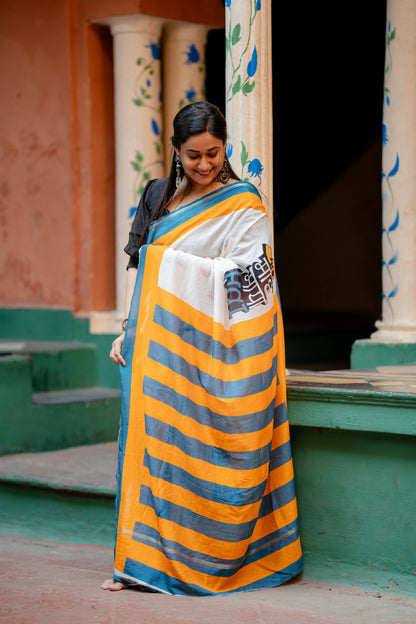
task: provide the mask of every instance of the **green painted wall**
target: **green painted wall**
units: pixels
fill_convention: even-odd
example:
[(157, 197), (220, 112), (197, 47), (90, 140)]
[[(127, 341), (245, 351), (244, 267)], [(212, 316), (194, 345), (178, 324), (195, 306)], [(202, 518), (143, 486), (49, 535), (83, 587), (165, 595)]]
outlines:
[(292, 439), (302, 542), (305, 560), (305, 578), (329, 583), (353, 585), (385, 591), (392, 589), (415, 596), (416, 546), (414, 535), (414, 521), (416, 517), (416, 499), (414, 495), (415, 471), (415, 437), (320, 428), (292, 427)]

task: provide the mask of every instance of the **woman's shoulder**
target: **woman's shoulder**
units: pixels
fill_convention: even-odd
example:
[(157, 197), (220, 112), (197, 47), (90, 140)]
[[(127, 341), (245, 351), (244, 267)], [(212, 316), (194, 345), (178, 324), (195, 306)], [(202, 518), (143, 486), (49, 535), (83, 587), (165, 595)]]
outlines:
[(168, 178), (156, 178), (148, 181), (145, 190), (147, 194), (152, 196), (160, 194), (161, 197), (165, 190)]
[(167, 178), (161, 178), (159, 179), (152, 179), (148, 181), (145, 187), (142, 195), (141, 202), (145, 211), (150, 214), (156, 206), (160, 204), (166, 187), (167, 182)]
[(239, 192), (249, 192), (254, 194), (261, 198), (260, 192), (256, 186), (247, 180), (230, 179), (227, 186), (232, 188), (235, 184), (235, 190)]

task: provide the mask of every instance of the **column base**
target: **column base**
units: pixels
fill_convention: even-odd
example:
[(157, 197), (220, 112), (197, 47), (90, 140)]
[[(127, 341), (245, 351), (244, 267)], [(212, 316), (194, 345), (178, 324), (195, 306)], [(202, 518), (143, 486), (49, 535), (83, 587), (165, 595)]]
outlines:
[(90, 317), (89, 330), (91, 334), (106, 334), (117, 335), (121, 334), (121, 326), (124, 315), (122, 311), (95, 312), (91, 313)]
[[(398, 340), (394, 341), (386, 339), (383, 342), (383, 334), (381, 330), (372, 335), (370, 339), (357, 340), (353, 343), (351, 353), (351, 369), (373, 368), (380, 366), (388, 366), (413, 363), (416, 363), (416, 341), (403, 342)], [(376, 340), (372, 337), (376, 335)]]

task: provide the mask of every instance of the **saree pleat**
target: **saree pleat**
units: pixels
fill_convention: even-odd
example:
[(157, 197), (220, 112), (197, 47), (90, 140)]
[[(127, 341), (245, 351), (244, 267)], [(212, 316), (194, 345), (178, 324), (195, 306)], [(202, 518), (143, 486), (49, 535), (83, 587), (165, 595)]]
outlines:
[(225, 186), (153, 223), (146, 244), (140, 251), (138, 273), (123, 349), (126, 366), (121, 368), (122, 410), (120, 423), (114, 578), (172, 594), (195, 595), (221, 594), (279, 585), (302, 571), (302, 562), (286, 402), (285, 363), (282, 319), (271, 251), (272, 241), (267, 217), (256, 188), (246, 182), (239, 182)]

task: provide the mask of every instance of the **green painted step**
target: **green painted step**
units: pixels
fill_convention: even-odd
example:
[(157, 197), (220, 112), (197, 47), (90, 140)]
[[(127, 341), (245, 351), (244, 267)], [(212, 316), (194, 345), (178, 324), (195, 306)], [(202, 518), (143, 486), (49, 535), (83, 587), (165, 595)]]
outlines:
[(120, 391), (109, 388), (91, 387), (32, 394), (31, 375), (31, 357), (10, 355), (0, 358), (0, 455), (33, 451), (41, 451), (65, 448), (76, 445), (116, 440), (117, 436), (120, 411)]
[(113, 442), (98, 445), (82, 446), (53, 452), (20, 454), (0, 457), (0, 534), (73, 543), (96, 544), (113, 547), (114, 543), (114, 523), (115, 513), (114, 502), (116, 487), (117, 443)]
[(0, 360), (4, 360), (4, 356), (19, 355), (29, 356), (31, 360), (31, 375), (33, 392), (44, 392), (65, 389), (88, 387), (96, 385), (96, 362), (95, 345), (72, 342), (54, 342), (34, 341), (0, 340)]
[(298, 498), (300, 525), (305, 564), (310, 580), (350, 585), (352, 578), (363, 588), (416, 596), (416, 542), (414, 536), (414, 523), (416, 519), (416, 499), (413, 492), (416, 479), (416, 365), (410, 366), (378, 367), (373, 369), (317, 372), (290, 370), (288, 377), (288, 409), (291, 426), (295, 477)]

